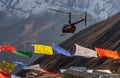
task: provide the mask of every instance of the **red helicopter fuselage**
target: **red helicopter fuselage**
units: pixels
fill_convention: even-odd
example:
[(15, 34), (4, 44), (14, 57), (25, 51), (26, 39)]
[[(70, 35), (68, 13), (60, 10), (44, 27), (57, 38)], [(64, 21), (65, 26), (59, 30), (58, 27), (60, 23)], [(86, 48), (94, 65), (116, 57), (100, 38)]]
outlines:
[(62, 32), (65, 33), (74, 33), (76, 29), (76, 26), (74, 25), (65, 24), (62, 28)]
[(74, 33), (76, 29), (76, 26), (75, 25), (83, 21), (85, 21), (85, 19), (81, 19), (76, 22), (69, 24), (65, 24), (62, 28), (62, 33)]

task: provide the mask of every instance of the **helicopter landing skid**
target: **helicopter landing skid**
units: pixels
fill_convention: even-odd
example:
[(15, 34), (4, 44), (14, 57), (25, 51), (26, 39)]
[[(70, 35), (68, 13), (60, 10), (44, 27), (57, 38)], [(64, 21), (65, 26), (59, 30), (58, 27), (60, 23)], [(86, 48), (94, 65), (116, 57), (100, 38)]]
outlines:
[(65, 36), (66, 34), (67, 33), (63, 33), (59, 36)]

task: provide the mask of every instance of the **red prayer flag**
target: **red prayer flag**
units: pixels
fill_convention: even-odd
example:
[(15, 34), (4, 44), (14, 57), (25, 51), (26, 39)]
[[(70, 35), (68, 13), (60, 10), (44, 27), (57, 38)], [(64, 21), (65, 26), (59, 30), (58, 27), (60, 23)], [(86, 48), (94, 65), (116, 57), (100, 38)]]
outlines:
[(0, 46), (0, 50), (2, 51), (11, 52), (15, 52), (16, 50), (14, 46), (8, 45), (3, 45), (5, 46)]
[(11, 75), (3, 72), (0, 72), (0, 78), (10, 78)]
[(120, 58), (117, 51), (108, 50), (100, 48), (95, 48), (95, 49), (100, 57), (103, 57), (115, 59), (120, 59)]

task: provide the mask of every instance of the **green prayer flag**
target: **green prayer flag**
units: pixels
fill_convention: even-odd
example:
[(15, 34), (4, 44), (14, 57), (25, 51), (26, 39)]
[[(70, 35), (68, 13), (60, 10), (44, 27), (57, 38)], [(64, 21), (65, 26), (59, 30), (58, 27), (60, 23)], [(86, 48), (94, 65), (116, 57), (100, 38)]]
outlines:
[(26, 52), (18, 51), (14, 52), (11, 52), (20, 56), (27, 57), (31, 57), (32, 56), (32, 52)]

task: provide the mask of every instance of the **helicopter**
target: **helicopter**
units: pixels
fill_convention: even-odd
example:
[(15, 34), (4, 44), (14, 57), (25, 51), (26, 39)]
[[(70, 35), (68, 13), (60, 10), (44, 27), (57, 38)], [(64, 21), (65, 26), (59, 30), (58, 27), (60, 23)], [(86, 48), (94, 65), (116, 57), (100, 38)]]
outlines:
[(62, 28), (62, 34), (59, 36), (63, 36), (67, 33), (75, 33), (76, 29), (76, 26), (75, 25), (81, 22), (84, 22), (85, 26), (87, 23), (87, 12), (84, 13), (84, 17), (83, 19), (81, 14), (81, 19), (80, 19), (77, 21), (72, 23), (71, 20), (71, 15), (75, 13), (61, 11), (59, 10), (54, 9), (50, 8), (48, 9), (51, 10), (59, 12), (65, 13), (69, 15), (68, 22), (68, 24), (64, 24), (64, 26)]

